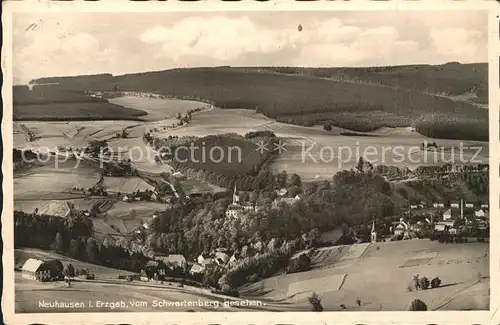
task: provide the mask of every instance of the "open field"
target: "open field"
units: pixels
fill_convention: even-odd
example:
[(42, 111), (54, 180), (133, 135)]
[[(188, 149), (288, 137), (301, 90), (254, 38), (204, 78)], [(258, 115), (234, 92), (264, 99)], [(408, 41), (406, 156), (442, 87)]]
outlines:
[(210, 105), (194, 101), (185, 100), (167, 99), (130, 96), (125, 96), (109, 99), (109, 102), (129, 108), (147, 111), (147, 116), (141, 117), (141, 120), (150, 121), (165, 120), (176, 116), (180, 113), (183, 117), (187, 111), (201, 107), (208, 109)]
[(196, 179), (187, 179), (180, 181), (180, 183), (184, 191), (184, 193), (188, 194), (195, 193), (216, 193), (223, 192), (227, 191), (227, 189)]
[(148, 221), (152, 219), (154, 214), (167, 208), (167, 205), (161, 203), (140, 201), (128, 203), (120, 201), (117, 201), (106, 211), (98, 217), (93, 219), (94, 228), (95, 232), (99, 234), (126, 235), (132, 232)]
[[(410, 240), (405, 241), (369, 244), (361, 256), (349, 260), (333, 259), (326, 253), (328, 249), (323, 249), (323, 259), (317, 257), (312, 259), (316, 265), (312, 270), (300, 273), (281, 275), (242, 287), (242, 297), (252, 297), (252, 299), (264, 299), (269, 302), (279, 302), (297, 310), (308, 310), (307, 298), (314, 290), (321, 296), (324, 309), (328, 311), (343, 310), (339, 305), (344, 304), (347, 310), (374, 311), (394, 311), (405, 310), (410, 302), (416, 298), (423, 300), (431, 310), (461, 310), (467, 308), (488, 309), (489, 265), (488, 244), (482, 243), (456, 244), (442, 244), (425, 240)], [(415, 273), (430, 279), (437, 276), (441, 278), (442, 284), (440, 288), (408, 292), (407, 287)], [(421, 263), (413, 263), (411, 267), (402, 267), (406, 262), (419, 259)], [(358, 298), (363, 302), (359, 308), (355, 302)], [(317, 279), (322, 279), (323, 286), (316, 285)], [(338, 249), (334, 249), (334, 254), (342, 254)], [(345, 277), (340, 288), (338, 282)]]
[(71, 190), (75, 187), (87, 189), (96, 185), (100, 178), (99, 170), (88, 163), (71, 159), (64, 162), (55, 160), (52, 156), (49, 162), (39, 167), (34, 167), (27, 172), (15, 175), (14, 180), (14, 194), (15, 200), (58, 200), (82, 197), (82, 195), (77, 193), (72, 193)]

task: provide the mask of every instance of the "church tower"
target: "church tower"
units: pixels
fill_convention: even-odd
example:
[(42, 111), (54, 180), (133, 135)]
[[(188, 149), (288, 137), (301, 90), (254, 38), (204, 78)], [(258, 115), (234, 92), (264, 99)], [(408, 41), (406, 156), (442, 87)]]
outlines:
[(371, 232), (371, 242), (376, 242), (377, 240), (377, 234), (375, 224), (375, 218), (373, 218), (373, 220)]
[(236, 184), (235, 186), (233, 196), (233, 203), (234, 205), (238, 205), (239, 203), (239, 195), (237, 193)]

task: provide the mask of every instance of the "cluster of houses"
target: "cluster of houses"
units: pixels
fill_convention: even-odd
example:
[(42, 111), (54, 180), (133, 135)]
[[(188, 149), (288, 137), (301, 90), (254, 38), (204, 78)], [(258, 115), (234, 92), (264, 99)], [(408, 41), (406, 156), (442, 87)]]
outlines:
[[(233, 199), (231, 203), (227, 208), (225, 214), (227, 218), (232, 218), (239, 219), (243, 214), (251, 212), (260, 212), (263, 208), (262, 206), (248, 202), (241, 202), (240, 197), (237, 193), (237, 190), (235, 186), (233, 195)], [(294, 197), (286, 197), (287, 193), (287, 189), (283, 189), (279, 190), (276, 190), (277, 195), (276, 199), (272, 203), (272, 208), (278, 209), (282, 204), (286, 204), (291, 206), (297, 203), (301, 199), (299, 195), (297, 195)]]
[(198, 256), (196, 262), (190, 267), (189, 273), (192, 275), (204, 273), (205, 271), (210, 270), (218, 266), (229, 267), (235, 264), (237, 261), (235, 254), (229, 255), (227, 250), (223, 248), (220, 248), (210, 253), (203, 253)]
[[(475, 205), (470, 203), (465, 203), (462, 201), (459, 203), (451, 203), (449, 206), (442, 203), (434, 203), (433, 206), (436, 209), (426, 208), (423, 204), (419, 205), (412, 205), (410, 210), (407, 213), (408, 218), (400, 218), (399, 221), (394, 221), (390, 229), (391, 237), (387, 240), (407, 239), (418, 238), (423, 231), (433, 230), (438, 233), (442, 232), (446, 232), (451, 235), (455, 235), (460, 233), (471, 224), (474, 222), (479, 230), (486, 230), (489, 226), (489, 215), (488, 204)], [(411, 221), (411, 215), (412, 211), (417, 211), (427, 216), (424, 221), (415, 222)], [(372, 241), (377, 241), (378, 238), (374, 220), (371, 232)], [(464, 214), (464, 207), (473, 210), (473, 213), (469, 213), (466, 217)], [(434, 220), (436, 212), (441, 212), (441, 216), (438, 220)]]
[[(173, 254), (166, 256), (155, 256), (154, 260), (150, 261), (146, 264), (141, 272), (141, 281), (148, 281), (152, 279), (158, 279), (166, 276), (166, 271), (178, 269), (193, 275), (202, 274), (213, 269), (218, 266), (229, 268), (237, 262), (236, 254), (229, 255), (228, 251), (224, 248), (219, 248), (209, 253), (203, 253), (198, 256), (195, 262), (187, 261), (183, 255), (177, 254)], [(161, 261), (166, 267), (166, 269), (159, 268)]]

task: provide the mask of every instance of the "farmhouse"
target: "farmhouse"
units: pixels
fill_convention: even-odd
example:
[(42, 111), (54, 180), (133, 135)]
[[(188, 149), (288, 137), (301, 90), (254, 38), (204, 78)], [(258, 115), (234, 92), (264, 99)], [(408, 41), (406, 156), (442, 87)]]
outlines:
[(38, 259), (30, 258), (24, 264), (22, 268), (22, 277), (26, 279), (36, 280), (41, 281), (48, 281), (57, 279), (62, 276), (63, 267), (62, 263), (58, 260), (43, 261)]

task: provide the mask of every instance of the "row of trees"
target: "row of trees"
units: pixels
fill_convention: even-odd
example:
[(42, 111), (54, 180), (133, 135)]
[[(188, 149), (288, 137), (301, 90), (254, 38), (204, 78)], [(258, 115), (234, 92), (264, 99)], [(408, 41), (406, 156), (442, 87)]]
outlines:
[(16, 247), (29, 247), (43, 249), (51, 249), (80, 260), (124, 270), (139, 272), (147, 260), (142, 246), (133, 243), (132, 239), (122, 238), (116, 241), (109, 238), (100, 241), (94, 237), (93, 222), (82, 214), (72, 214), (66, 218), (62, 218), (45, 215), (28, 214), (20, 211), (14, 211), (14, 239)]

